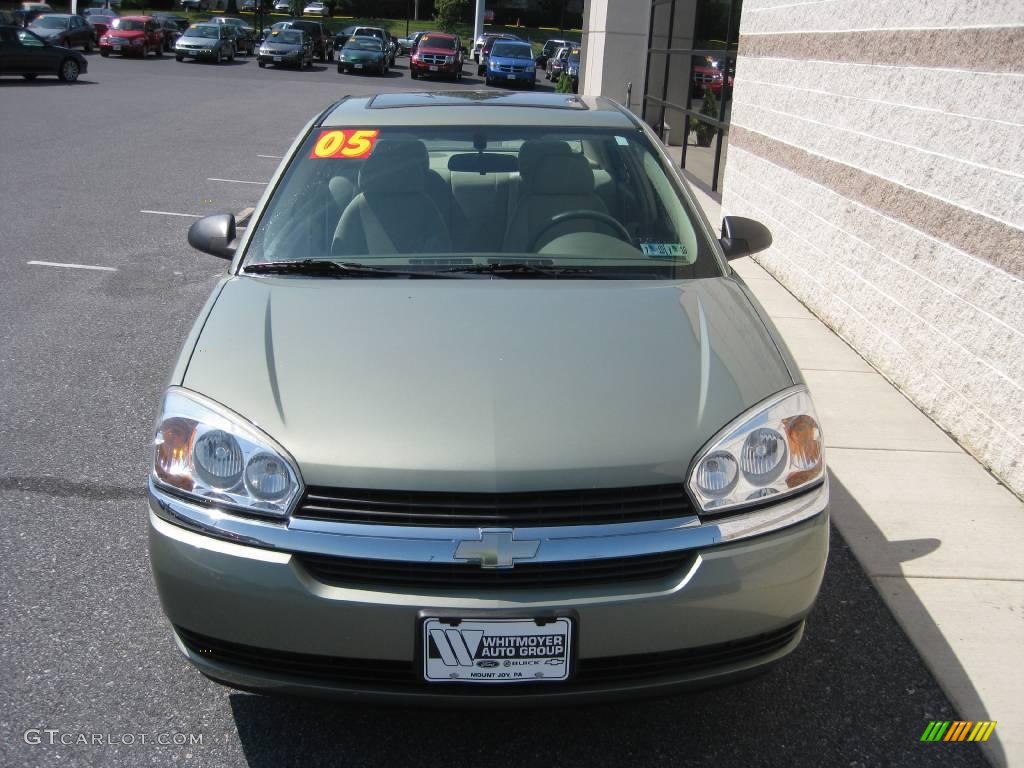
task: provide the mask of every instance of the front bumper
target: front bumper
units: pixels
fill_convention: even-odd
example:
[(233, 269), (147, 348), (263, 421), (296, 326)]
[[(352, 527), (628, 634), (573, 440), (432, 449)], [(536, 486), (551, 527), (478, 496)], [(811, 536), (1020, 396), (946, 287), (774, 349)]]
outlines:
[[(757, 536), (764, 524), (756, 521), (744, 531), (751, 536), (728, 543), (730, 529), (723, 524), (683, 525), (652, 534), (667, 550), (680, 552), (680, 567), (675, 573), (650, 580), (568, 587), (534, 587), (502, 590), (425, 587), (414, 589), (347, 587), (320, 582), (301, 564), (299, 555), (240, 536), (229, 542), (168, 522), (187, 518), (190, 505), (151, 489), (149, 534), (151, 563), (164, 611), (174, 626), (179, 649), (202, 673), (221, 682), (248, 690), (403, 701), (512, 704), (534, 699), (550, 702), (663, 692), (743, 676), (783, 657), (800, 643), (803, 621), (816, 599), (828, 551), (827, 484), (801, 496), (795, 523)], [(421, 682), (416, 652), (423, 617), (471, 615), (498, 618), (562, 615), (574, 618), (578, 674), (567, 682), (485, 686)], [(566, 541), (544, 540), (551, 551), (568, 551)], [(594, 673), (594, 669), (637, 670), (618, 674)], [(313, 539), (309, 533), (297, 541), (300, 551)], [(586, 548), (599, 549), (603, 542), (587, 539)], [(632, 536), (651, 544), (651, 532)]]
[(215, 59), (218, 53), (219, 49), (215, 48), (195, 49), (185, 49), (175, 48), (175, 55), (186, 58), (203, 59)]
[(415, 72), (420, 76), (443, 75), (456, 75), (462, 68), (461, 63), (457, 62), (446, 64), (431, 64), (415, 62), (410, 62), (410, 70)]

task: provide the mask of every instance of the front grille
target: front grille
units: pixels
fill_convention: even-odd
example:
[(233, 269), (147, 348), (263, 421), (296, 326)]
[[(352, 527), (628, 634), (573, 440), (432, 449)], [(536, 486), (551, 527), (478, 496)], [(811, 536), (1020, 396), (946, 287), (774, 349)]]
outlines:
[(762, 659), (785, 648), (799, 633), (802, 622), (797, 622), (772, 632), (738, 640), (676, 651), (583, 659), (577, 660), (572, 677), (564, 683), (528, 683), (486, 686), (429, 684), (423, 681), (415, 664), (407, 661), (346, 658), (266, 649), (211, 638), (179, 627), (174, 628), (187, 648), (198, 657), (232, 667), (275, 676), (283, 676), (336, 685), (368, 685), (378, 689), (397, 691), (430, 691), (456, 695), (503, 695), (535, 691), (582, 688), (618, 683), (636, 683), (699, 673)]
[(513, 65), (501, 65), (497, 68), (502, 72), (507, 73), (523, 73), (527, 71), (527, 67), (523, 66)]
[(431, 65), (443, 65), (446, 63), (444, 55), (428, 54), (423, 54), (421, 57), (423, 63)]
[(477, 589), (556, 588), (641, 581), (662, 579), (678, 573), (680, 577), (692, 566), (695, 555), (687, 552), (670, 552), (650, 555), (562, 562), (521, 562), (509, 569), (485, 569), (474, 563), (444, 563), (379, 560), (306, 554), (294, 555), (300, 564), (318, 581), (334, 586), (383, 588), (394, 587), (406, 589)]
[(496, 493), (426, 492), (309, 487), (293, 517), (338, 522), (415, 526), (486, 527), (563, 526), (633, 522), (669, 519), (693, 515), (694, 512), (681, 482), (663, 485), (600, 489)]

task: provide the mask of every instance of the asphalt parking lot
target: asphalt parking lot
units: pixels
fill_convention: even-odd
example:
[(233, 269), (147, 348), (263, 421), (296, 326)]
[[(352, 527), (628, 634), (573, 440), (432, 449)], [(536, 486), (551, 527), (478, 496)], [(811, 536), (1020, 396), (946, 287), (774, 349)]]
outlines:
[[(513, 766), (555, 761), (563, 765), (868, 766), (985, 765), (973, 744), (920, 744), (927, 721), (957, 716), (840, 538), (834, 534), (829, 571), (801, 648), (768, 674), (730, 687), (666, 699), (562, 710), (495, 712), (387, 709), (268, 698), (230, 691), (205, 680), (180, 658), (158, 603), (147, 563), (144, 489), (154, 411), (179, 346), (224, 263), (189, 249), (184, 237), (192, 215), (240, 210), (255, 203), (280, 157), (308, 119), (345, 93), (482, 87), (469, 70), (461, 85), (410, 80), (404, 58), (388, 77), (339, 75), (327, 64), (305, 71), (260, 69), (247, 57), (219, 66), (164, 58), (106, 60), (93, 53), (81, 82), (0, 80), (0, 221), (0, 495), (2, 579), (0, 613), (0, 766), (197, 766), (378, 765)], [(171, 734), (185, 734), (191, 744), (152, 743)], [(96, 268), (70, 268), (29, 262), (51, 262)]]

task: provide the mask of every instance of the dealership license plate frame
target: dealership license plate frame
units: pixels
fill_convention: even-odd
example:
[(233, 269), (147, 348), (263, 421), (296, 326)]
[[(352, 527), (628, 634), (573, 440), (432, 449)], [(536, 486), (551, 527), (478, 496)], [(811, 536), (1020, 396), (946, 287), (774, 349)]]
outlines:
[[(500, 617), (474, 615), (468, 610), (464, 616), (452, 617), (421, 613), (419, 619), (418, 666), (422, 680), (428, 684), (495, 685), (499, 686), (529, 683), (564, 683), (572, 678), (576, 656), (576, 617), (567, 612), (561, 612), (556, 616), (504, 615)], [(521, 637), (531, 635), (562, 636), (561, 654), (552, 654), (532, 663), (528, 659), (517, 657), (479, 658), (485, 643), (483, 638), (489, 636)], [(457, 630), (462, 637), (462, 631), (483, 632), (473, 654), (472, 665), (463, 663), (464, 657), (455, 659), (456, 665), (447, 664), (436, 654), (431, 654), (431, 629), (444, 631)], [(473, 637), (469, 636), (461, 650), (462, 654), (469, 653)], [(457, 648), (449, 643), (447, 647), (448, 654), (454, 655)], [(547, 660), (559, 658), (562, 663), (552, 663)]]

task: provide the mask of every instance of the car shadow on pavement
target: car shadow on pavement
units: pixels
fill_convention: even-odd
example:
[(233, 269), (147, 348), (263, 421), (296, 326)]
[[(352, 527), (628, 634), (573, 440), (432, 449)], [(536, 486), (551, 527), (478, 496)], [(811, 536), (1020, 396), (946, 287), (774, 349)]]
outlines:
[[(585, 768), (662, 765), (750, 766), (899, 765), (987, 766), (977, 744), (958, 744), (938, 755), (935, 745), (918, 740), (931, 719), (954, 720), (956, 713), (841, 537), (832, 529), (829, 564), (818, 603), (810, 615), (802, 645), (766, 673), (732, 685), (662, 698), (583, 706), (505, 710), (389, 707), (232, 693), (228, 697), (246, 759), (251, 767), (363, 765), (435, 766), (442, 765), (502, 766), (537, 765), (553, 758), (561, 765)], [(850, 497), (837, 481), (833, 491), (846, 512)], [(982, 717), (982, 712), (972, 710), (966, 715)]]
[(15, 86), (28, 87), (46, 87), (88, 85), (96, 85), (96, 81), (80, 78), (72, 82), (65, 82), (54, 76), (42, 76), (42, 75), (33, 80), (29, 80), (22, 77), (0, 77), (0, 87), (11, 87)]

